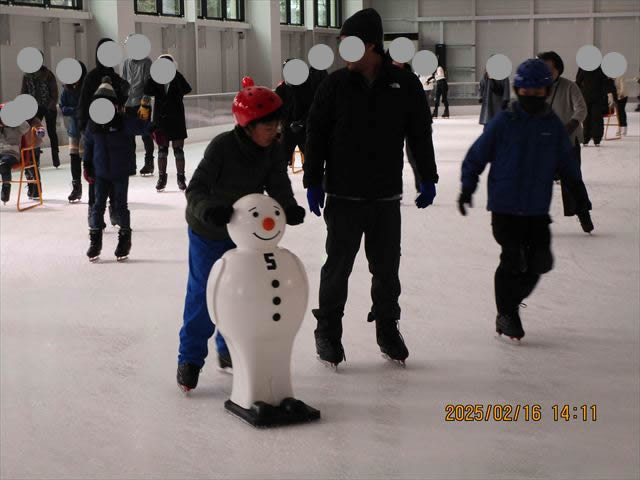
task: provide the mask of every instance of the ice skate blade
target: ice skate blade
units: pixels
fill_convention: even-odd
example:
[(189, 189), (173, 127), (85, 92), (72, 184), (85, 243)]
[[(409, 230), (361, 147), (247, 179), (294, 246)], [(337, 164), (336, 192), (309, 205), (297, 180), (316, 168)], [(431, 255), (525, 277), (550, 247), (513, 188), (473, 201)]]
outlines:
[(98, 262), (100, 257), (98, 256), (94, 257), (90, 257), (88, 258), (91, 263), (95, 263)]
[(117, 262), (123, 262), (127, 260), (128, 258), (128, 254), (127, 256), (117, 257), (116, 256)]
[(183, 385), (178, 384), (177, 386), (179, 391), (185, 396), (190, 396), (190, 392), (194, 389), (192, 389)]
[(391, 358), (391, 357), (384, 353), (382, 353), (381, 356), (385, 359), (395, 363), (404, 368), (406, 368), (406, 362), (403, 360), (399, 360)]
[(338, 364), (334, 363), (324, 360), (319, 356), (316, 357), (321, 364), (337, 373), (338, 371)]
[(229, 375), (233, 375), (233, 368), (231, 367), (219, 367), (218, 365), (217, 370), (220, 371), (222, 373)]
[(155, 175), (152, 173), (141, 173), (140, 176), (143, 177), (152, 177)]
[(498, 336), (497, 337), (499, 340), (504, 334), (505, 339), (509, 339), (511, 341), (510, 343), (518, 345), (522, 344), (521, 343), (521, 339), (524, 337), (516, 337), (510, 336), (501, 332), (497, 332)]
[(69, 203), (73, 204), (75, 203), (79, 203), (80, 201), (80, 199), (76, 199), (72, 200), (69, 200)]

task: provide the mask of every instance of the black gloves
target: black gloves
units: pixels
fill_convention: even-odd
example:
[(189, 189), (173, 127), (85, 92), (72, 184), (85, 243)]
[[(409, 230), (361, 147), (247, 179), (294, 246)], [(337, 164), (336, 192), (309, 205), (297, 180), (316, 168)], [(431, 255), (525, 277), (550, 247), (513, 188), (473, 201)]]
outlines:
[(205, 214), (205, 218), (207, 222), (211, 222), (220, 227), (224, 226), (228, 224), (233, 214), (233, 207), (229, 206), (217, 206), (207, 210)]
[(289, 126), (290, 130), (295, 134), (297, 134), (304, 130), (305, 126), (304, 122), (300, 121), (293, 121)]
[(510, 102), (509, 100), (503, 100), (502, 105), (502, 110), (506, 110), (509, 106)]
[(481, 104), (483, 103), (483, 98), (481, 97), (479, 98), (478, 99), (478, 103)]
[(466, 216), (466, 210), (465, 205), (471, 207), (473, 206), (472, 201), (472, 197), (473, 191), (470, 189), (463, 188), (459, 196), (458, 201), (458, 208), (460, 212), (463, 216)]
[(303, 223), (306, 212), (304, 208), (298, 205), (291, 205), (285, 209), (286, 220), (288, 225), (298, 225)]
[(579, 126), (579, 122), (575, 119), (571, 119), (565, 126), (568, 135), (571, 136)]

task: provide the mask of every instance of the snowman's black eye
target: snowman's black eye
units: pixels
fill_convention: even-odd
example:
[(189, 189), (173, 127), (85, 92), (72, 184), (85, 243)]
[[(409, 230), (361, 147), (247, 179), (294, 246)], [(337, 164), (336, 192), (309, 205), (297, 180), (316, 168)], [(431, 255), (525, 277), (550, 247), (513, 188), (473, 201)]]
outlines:
[(253, 216), (256, 217), (260, 216), (259, 215), (259, 213), (257, 212), (253, 212)]
[(276, 216), (279, 216), (280, 215), (280, 211), (276, 210), (275, 213)]

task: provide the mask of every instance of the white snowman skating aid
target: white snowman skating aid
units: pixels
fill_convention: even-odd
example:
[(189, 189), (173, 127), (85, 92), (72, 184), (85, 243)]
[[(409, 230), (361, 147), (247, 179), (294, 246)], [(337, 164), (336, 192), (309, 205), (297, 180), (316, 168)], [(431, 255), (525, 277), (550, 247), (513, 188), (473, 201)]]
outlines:
[(231, 399), (225, 402), (225, 408), (254, 426), (266, 426), (294, 423), (318, 419), (320, 412), (293, 398), (290, 370), (293, 342), (303, 320), (308, 300), (308, 281), (303, 265), (293, 253), (277, 246), (285, 231), (286, 221), (284, 210), (274, 199), (262, 194), (251, 194), (240, 199), (233, 206), (234, 212), (227, 227), (230, 237), (237, 247), (227, 252), (215, 263), (209, 276), (207, 287), (207, 303), (210, 316), (225, 339), (233, 362), (233, 383)]

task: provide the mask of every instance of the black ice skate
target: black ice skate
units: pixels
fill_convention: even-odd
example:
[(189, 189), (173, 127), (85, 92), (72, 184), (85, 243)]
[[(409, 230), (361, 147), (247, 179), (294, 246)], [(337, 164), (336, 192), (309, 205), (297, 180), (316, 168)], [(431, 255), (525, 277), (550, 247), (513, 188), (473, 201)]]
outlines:
[(156, 187), (157, 192), (162, 192), (165, 190), (167, 182), (167, 174), (165, 173), (159, 173), (159, 178), (157, 182)]
[(585, 233), (590, 233), (594, 230), (594, 226), (589, 212), (590, 211), (586, 210), (577, 214), (580, 224), (582, 228)]
[(218, 352), (218, 356), (219, 370), (225, 373), (233, 374), (233, 370), (232, 361), (231, 357), (228, 351), (224, 352)]
[(396, 362), (405, 367), (405, 361), (409, 354), (408, 350), (405, 344), (402, 336), (399, 331), (398, 321), (384, 322), (376, 320), (376, 339), (382, 353), (383, 357)]
[(118, 233), (119, 240), (114, 254), (116, 257), (118, 262), (123, 261), (127, 259), (131, 248), (131, 230), (121, 229)]
[(324, 364), (324, 365), (337, 371), (338, 364), (346, 360), (346, 358), (343, 347), (339, 338), (326, 336), (320, 336), (316, 335), (316, 346), (317, 356), (320, 362)]
[(524, 337), (525, 333), (522, 326), (521, 320), (517, 312), (510, 315), (506, 314), (498, 314), (496, 318), (496, 332), (500, 335), (504, 334), (510, 338), (520, 341), (520, 339)]
[(3, 183), (1, 189), (0, 200), (5, 204), (9, 201), (10, 197), (11, 185), (10, 183)]
[(89, 236), (90, 238), (90, 246), (87, 252), (87, 256), (91, 262), (95, 262), (99, 257), (102, 247), (102, 230), (90, 230)]
[(149, 161), (145, 159), (145, 163), (143, 167), (141, 168), (139, 172), (141, 176), (152, 176), (154, 173), (154, 168), (153, 159), (152, 157)]
[(183, 393), (187, 393), (191, 390), (195, 389), (197, 385), (198, 381), (199, 375), (201, 368), (194, 364), (190, 363), (183, 363), (178, 365), (177, 372), (177, 382), (178, 386)]
[(443, 112), (442, 118), (449, 118), (450, 114), (449, 116), (449, 108), (447, 107), (445, 107), (444, 114)]
[(177, 177), (177, 183), (178, 187), (181, 191), (185, 191), (187, 187), (186, 182), (186, 178), (184, 174), (178, 174)]
[(72, 183), (72, 190), (69, 196), (68, 195), (68, 200), (70, 203), (74, 203), (79, 202), (82, 196), (82, 185), (80, 180), (73, 180)]

